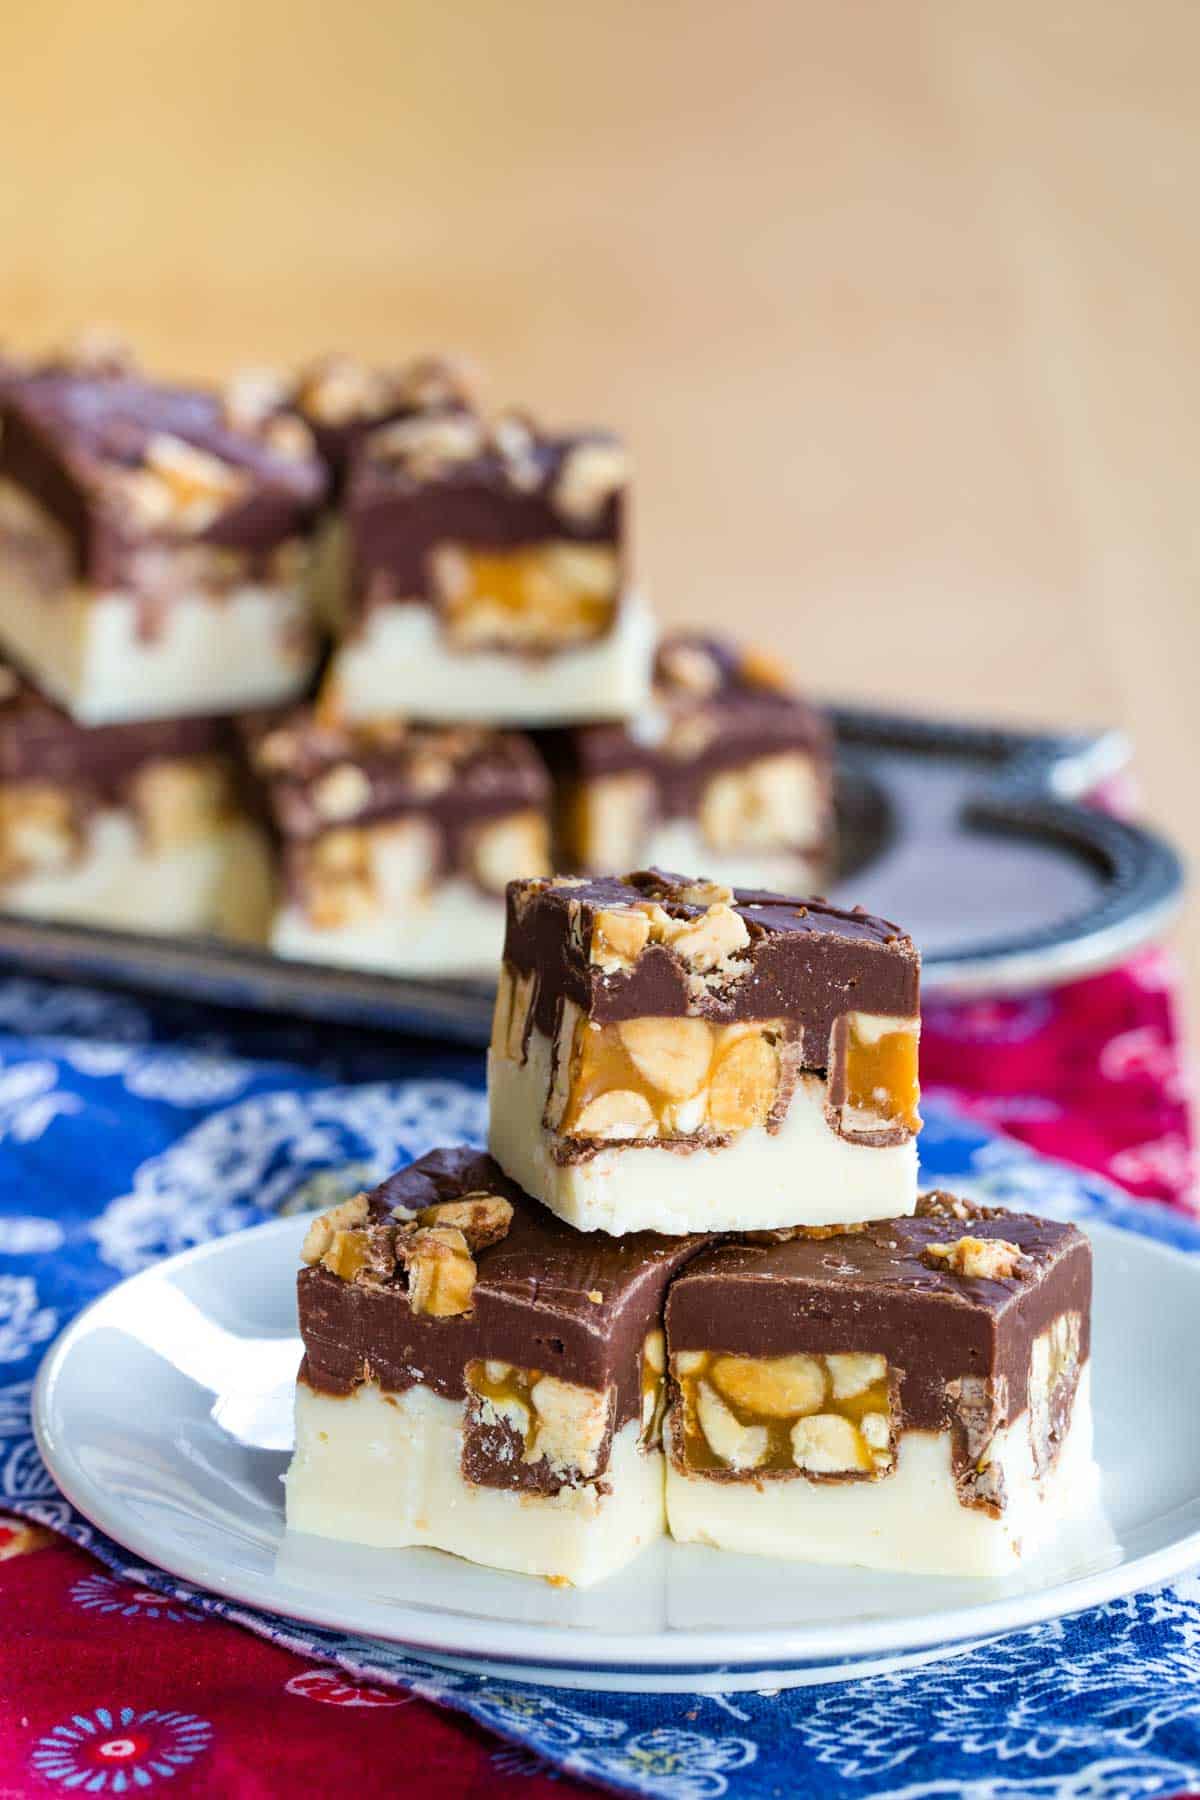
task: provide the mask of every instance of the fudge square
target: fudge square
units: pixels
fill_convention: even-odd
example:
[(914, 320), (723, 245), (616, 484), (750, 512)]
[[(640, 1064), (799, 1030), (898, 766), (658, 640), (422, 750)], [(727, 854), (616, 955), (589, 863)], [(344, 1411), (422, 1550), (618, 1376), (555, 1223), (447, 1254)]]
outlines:
[(233, 734), (226, 720), (197, 717), (84, 727), (42, 697), (13, 670), (0, 663), (0, 910), (31, 916), (143, 931), (194, 932), (221, 928), (245, 937), (261, 928), (264, 851), (260, 836), (240, 804)]
[(542, 873), (549, 865), (549, 783), (543, 766), (529, 738), (472, 727), (412, 728), (398, 721), (327, 727), (309, 707), (242, 721), (249, 765), (277, 852), (278, 896), (269, 938), (280, 955), (404, 974), (490, 974), (503, 943), (505, 884), (515, 876)]
[(555, 781), (556, 863), (565, 870), (593, 874), (637, 867), (704, 868), (708, 876), (735, 885), (789, 892), (817, 891), (827, 876), (831, 850), (832, 747), (824, 717), (788, 688), (786, 674), (767, 654), (706, 637), (679, 634), (663, 641), (656, 655), (652, 704), (629, 723), (588, 723), (544, 733), (541, 743)]
[(726, 1244), (704, 1251), (675, 1281), (669, 1297), (668, 1517), (675, 1538), (740, 1551), (909, 1571), (987, 1576), (1009, 1571), (1094, 1498), (1089, 1364), (1090, 1246), (1076, 1227), (971, 1204), (937, 1192), (920, 1200), (916, 1215), (826, 1239), (782, 1234), (778, 1242)]
[(839, 1224), (911, 1212), (917, 1197), (919, 958), (911, 939), (887, 921), (820, 902), (727, 887), (652, 870), (614, 879), (515, 882), (509, 889), (507, 930), (489, 1059), (490, 1150), (510, 1177), (576, 1227), (617, 1233), (642, 1228), (670, 1232)]
[(332, 714), (352, 720), (399, 713), (442, 721), (476, 720), (496, 724), (552, 724), (566, 719), (626, 717), (648, 696), (652, 643), (649, 615), (626, 586), (623, 517), (627, 459), (618, 441), (600, 434), (548, 435), (520, 417), (502, 417), (490, 426), (463, 410), (404, 419), (369, 434), (355, 457), (346, 486), (344, 514), (348, 571), (339, 630), (341, 639), (328, 673), (324, 702)]
[(0, 385), (0, 640), (40, 687), (85, 725), (189, 713), (216, 713), (293, 698), (302, 692), (315, 666), (316, 648), (305, 593), (310, 536), (327, 480), (310, 433), (299, 417), (276, 411), (247, 414), (239, 398), (144, 380), (121, 361), (49, 364)]
[(287, 1478), (287, 1521), (292, 1529), (379, 1546), (429, 1545), (481, 1563), (586, 1585), (614, 1571), (664, 1532), (661, 1422), (664, 1388), (663, 1297), (670, 1276), (705, 1242), (639, 1234), (618, 1242), (577, 1235), (521, 1192), (483, 1152), (441, 1149), (314, 1222), (305, 1241), (298, 1285), (300, 1325), (305, 1351), (297, 1383), (295, 1452)]

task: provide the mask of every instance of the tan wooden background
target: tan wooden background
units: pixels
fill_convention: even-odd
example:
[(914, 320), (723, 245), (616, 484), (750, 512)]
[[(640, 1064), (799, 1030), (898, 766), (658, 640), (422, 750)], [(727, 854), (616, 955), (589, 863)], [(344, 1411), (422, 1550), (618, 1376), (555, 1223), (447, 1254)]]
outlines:
[[(162, 369), (209, 371), (338, 344), (388, 356), (448, 342), (474, 351), (492, 372), (491, 392), (564, 419), (605, 418), (629, 432), (639, 460), (641, 560), (664, 615), (733, 624), (784, 649), (820, 692), (1050, 723), (1123, 722), (1135, 736), (1148, 810), (1198, 853), (1200, 313), (1200, 7), (1195, 0), (740, 0), (467, 0), (438, 5), (382, 0), (7, 0), (0, 141), (0, 337), (31, 348), (97, 317), (127, 327)], [(1182, 941), (1200, 983), (1200, 935), (1191, 922)]]

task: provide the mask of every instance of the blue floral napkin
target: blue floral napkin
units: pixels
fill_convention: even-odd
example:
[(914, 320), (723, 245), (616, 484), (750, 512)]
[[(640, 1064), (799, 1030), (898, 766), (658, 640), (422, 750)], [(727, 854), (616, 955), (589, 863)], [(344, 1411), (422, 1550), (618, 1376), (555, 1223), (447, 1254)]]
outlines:
[[(621, 1791), (680, 1800), (755, 1800), (795, 1795), (1012, 1800), (1032, 1796), (1096, 1800), (1174, 1793), (1200, 1783), (1200, 1577), (1034, 1629), (917, 1671), (772, 1694), (644, 1696), (557, 1691), (432, 1667), (386, 1645), (248, 1610), (145, 1567), (88, 1524), (53, 1488), (28, 1428), (31, 1382), (43, 1348), (82, 1306), (114, 1282), (159, 1257), (366, 1183), (439, 1143), (483, 1135), (481, 1061), (467, 1053), (285, 1021), (235, 1016), (26, 980), (0, 980), (0, 1505), (58, 1529), (117, 1571), (371, 1682), (396, 1683), (467, 1714), (554, 1766)], [(977, 1193), (1062, 1217), (1105, 1220), (1200, 1253), (1200, 1231), (1175, 1215), (1123, 1200), (1102, 1182), (1041, 1159), (933, 1107), (921, 1144), (925, 1180), (949, 1185), (968, 1177)]]

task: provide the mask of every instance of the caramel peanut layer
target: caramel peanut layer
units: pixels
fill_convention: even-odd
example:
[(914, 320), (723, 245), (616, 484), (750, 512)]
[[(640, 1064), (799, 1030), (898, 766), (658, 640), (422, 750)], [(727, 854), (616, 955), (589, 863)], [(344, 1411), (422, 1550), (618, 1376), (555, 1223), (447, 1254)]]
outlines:
[(442, 619), (449, 642), (459, 649), (512, 648), (535, 650), (558, 649), (603, 635), (613, 624), (617, 592), (616, 554), (604, 547), (554, 543), (506, 551), (474, 551), (456, 544), (440, 545), (433, 556)]
[(893, 1379), (885, 1356), (877, 1353), (845, 1352), (820, 1355), (801, 1353), (760, 1359), (729, 1353), (683, 1350), (671, 1356), (671, 1369), (682, 1403), (681, 1465), (708, 1473), (719, 1471), (776, 1475), (798, 1472), (817, 1477), (870, 1478), (888, 1473), (894, 1464)]
[(484, 1430), (499, 1423), (519, 1442), (521, 1462), (532, 1465), (544, 1460), (553, 1476), (589, 1480), (596, 1477), (611, 1429), (612, 1392), (577, 1385), (538, 1369), (519, 1368), (493, 1358), (471, 1362), (466, 1371), (467, 1388), (476, 1401), (474, 1416)]
[(841, 1125), (846, 1135), (860, 1134), (868, 1137), (892, 1126), (910, 1134), (919, 1131), (918, 1029), (913, 1025), (860, 1012), (847, 1013), (835, 1028), (833, 1058), (833, 1104), (839, 1108)]
[(701, 1019), (667, 1017), (630, 1020), (600, 1028), (578, 1020), (570, 1053), (570, 1083), (557, 1128), (564, 1136), (607, 1141), (673, 1138), (705, 1134), (727, 1136), (768, 1121), (780, 1093), (786, 1032), (784, 1026), (715, 1026)]

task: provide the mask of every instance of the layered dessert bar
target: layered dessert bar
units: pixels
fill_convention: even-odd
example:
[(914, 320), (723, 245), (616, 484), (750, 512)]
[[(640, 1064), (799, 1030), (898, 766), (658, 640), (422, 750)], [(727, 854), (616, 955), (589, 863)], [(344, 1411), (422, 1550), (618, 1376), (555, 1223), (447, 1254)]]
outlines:
[(648, 871), (617, 879), (560, 878), (514, 883), (509, 889), (506, 939), (489, 1057), (490, 1149), (508, 1175), (572, 1225), (616, 1234), (642, 1228), (671, 1232), (842, 1224), (912, 1212), (917, 1197), (919, 958), (911, 939), (896, 926), (860, 911)]
[(190, 932), (217, 929), (250, 936), (263, 924), (264, 852), (258, 835), (239, 805), (234, 745), (227, 721), (196, 717), (94, 727), (81, 727), (0, 664), (0, 911), (135, 930)]
[(0, 641), (40, 688), (84, 725), (226, 711), (284, 701), (301, 694), (315, 666), (317, 649), (306, 594), (310, 536), (327, 481), (310, 432), (298, 416), (249, 400), (244, 386), (222, 394), (152, 383), (118, 360), (81, 360), (49, 365), (0, 382)]
[(355, 457), (345, 490), (344, 520), (348, 565), (338, 645), (322, 702), (331, 716), (351, 720), (399, 714), (440, 720), (551, 724), (571, 719), (626, 717), (648, 696), (653, 637), (648, 614), (627, 586), (623, 534), (626, 458), (617, 440), (597, 434), (550, 436), (514, 415), (487, 426), (467, 410), (412, 416), (369, 434)]
[(353, 726), (327, 726), (309, 707), (242, 721), (249, 766), (277, 859), (277, 900), (270, 935), (271, 948), (287, 956), (402, 974), (479, 974), (493, 970), (503, 941), (506, 883), (514, 877), (543, 872), (549, 865), (549, 782), (541, 760), (528, 737), (470, 727), (421, 727), (381, 721)]
[(295, 1452), (287, 1478), (287, 1522), (292, 1529), (378, 1546), (428, 1545), (481, 1563), (584, 1585), (611, 1573), (664, 1531), (661, 1431), (664, 1355), (661, 1312), (668, 1279), (703, 1242), (637, 1235), (618, 1243), (577, 1235), (520, 1192), (485, 1154), (465, 1148), (435, 1151), (389, 1180), (315, 1220), (305, 1240), (298, 1289), (304, 1356), (297, 1383)]
[(832, 762), (830, 733), (823, 716), (792, 692), (780, 667), (767, 655), (700, 636), (682, 635), (665, 639), (656, 656), (652, 703), (632, 722), (586, 723), (543, 734), (542, 746), (555, 780), (556, 862), (567, 871), (595, 874), (636, 867), (703, 868), (710, 877), (735, 885), (789, 892), (819, 891), (828, 872), (831, 826)]
[(923, 1197), (915, 1215), (828, 1239), (781, 1232), (775, 1242), (729, 1243), (707, 1249), (674, 1281), (669, 1297), (668, 1516), (675, 1538), (745, 1552), (918, 1572), (990, 1576), (1010, 1570), (1094, 1499), (1089, 1354), (1091, 1247), (1075, 1227), (970, 1204), (941, 1193)]

